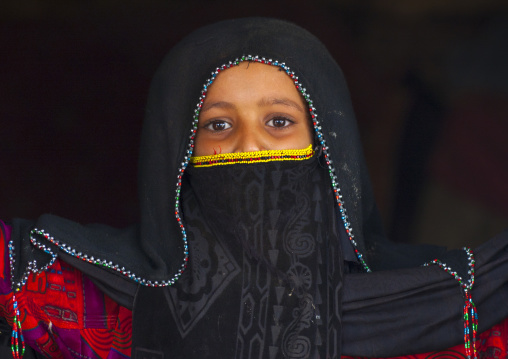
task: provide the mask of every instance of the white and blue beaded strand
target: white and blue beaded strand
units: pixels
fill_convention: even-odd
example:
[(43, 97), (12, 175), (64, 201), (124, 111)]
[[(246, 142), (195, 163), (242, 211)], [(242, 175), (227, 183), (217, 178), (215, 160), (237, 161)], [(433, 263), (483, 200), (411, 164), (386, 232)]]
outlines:
[[(61, 241), (57, 240), (47, 232), (37, 228), (33, 228), (30, 233), (30, 238), (32, 245), (48, 254), (52, 257), (50, 261), (42, 267), (38, 269), (36, 261), (29, 262), (19, 282), (15, 282), (13, 270), (15, 262), (14, 248), (12, 242), (9, 243), (9, 255), (11, 262), (11, 276), (14, 290), (19, 290), (26, 282), (30, 273), (38, 274), (44, 271), (55, 262), (57, 255), (52, 249), (37, 238), (37, 236), (41, 236), (46, 240), (50, 242), (66, 253), (76, 258), (95, 265), (105, 267), (115, 271), (144, 286), (155, 287), (172, 286), (182, 274), (184, 269), (180, 269), (173, 277), (167, 280), (155, 281), (145, 279), (124, 267), (106, 259), (96, 257), (79, 251), (66, 244)], [(185, 257), (182, 266), (184, 268), (188, 258), (188, 252), (186, 238), (184, 238)]]

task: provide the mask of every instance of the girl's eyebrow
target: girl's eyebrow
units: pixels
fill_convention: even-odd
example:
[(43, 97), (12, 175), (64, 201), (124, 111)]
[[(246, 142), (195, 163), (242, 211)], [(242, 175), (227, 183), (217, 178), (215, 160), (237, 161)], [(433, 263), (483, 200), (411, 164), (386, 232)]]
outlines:
[(306, 112), (302, 107), (301, 105), (294, 101), (290, 99), (285, 97), (281, 98), (277, 97), (278, 98), (269, 97), (271, 98), (263, 98), (258, 102), (258, 106), (267, 106), (281, 104), (290, 107), (294, 108), (303, 113), (307, 113)]
[(205, 112), (213, 108), (218, 108), (235, 109), (236, 107), (235, 105), (229, 102), (223, 101), (217, 101), (219, 102), (205, 103), (204, 103), (202, 107), (200, 113)]

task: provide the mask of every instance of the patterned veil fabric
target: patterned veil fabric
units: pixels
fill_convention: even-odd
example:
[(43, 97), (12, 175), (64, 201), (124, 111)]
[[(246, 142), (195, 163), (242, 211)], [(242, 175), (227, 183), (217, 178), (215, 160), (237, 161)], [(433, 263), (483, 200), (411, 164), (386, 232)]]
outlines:
[(166, 339), (168, 350), (174, 358), (217, 358), (221, 353), (224, 357), (249, 358), (279, 358), (338, 357), (341, 345), (339, 340), (342, 284), (342, 254), (331, 189), (322, 185), (327, 174), (317, 157), (301, 161), (282, 161), (188, 169), (188, 180), (183, 187), (183, 207), (190, 233), (189, 238), (191, 257), (188, 269), (176, 286), (165, 289), (166, 298), (149, 296), (153, 305), (160, 300), (167, 303), (171, 316), (160, 318), (161, 312), (143, 311), (141, 315), (165, 322), (165, 332), (161, 333)]

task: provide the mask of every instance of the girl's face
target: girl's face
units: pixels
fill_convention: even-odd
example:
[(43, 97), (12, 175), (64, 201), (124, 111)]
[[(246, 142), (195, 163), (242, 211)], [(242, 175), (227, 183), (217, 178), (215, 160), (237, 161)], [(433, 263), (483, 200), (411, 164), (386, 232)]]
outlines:
[(268, 150), (291, 149), (302, 149), (308, 147), (313, 141), (308, 109), (293, 82), (285, 72), (274, 66), (250, 62), (243, 62), (237, 66), (227, 69), (220, 73), (209, 88), (199, 115), (199, 122), (194, 151), (194, 156), (200, 156), (227, 153)]

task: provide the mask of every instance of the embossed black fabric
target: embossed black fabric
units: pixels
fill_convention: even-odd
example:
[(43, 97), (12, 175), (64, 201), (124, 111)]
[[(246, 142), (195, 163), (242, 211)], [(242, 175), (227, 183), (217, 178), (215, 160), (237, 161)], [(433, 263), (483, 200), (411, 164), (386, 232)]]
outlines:
[[(165, 323), (156, 336), (161, 336), (164, 353), (172, 358), (282, 358), (337, 357), (340, 353), (342, 274), (342, 255), (331, 187), (322, 185), (327, 179), (327, 173), (316, 158), (303, 161), (285, 161), (255, 164), (244, 164), (206, 168), (190, 168), (183, 190), (184, 205), (191, 256), (187, 271), (176, 286), (164, 289), (165, 296), (160, 295), (161, 290), (147, 288), (142, 291), (146, 301), (162, 300), (157, 306), (166, 310), (152, 311), (146, 304), (135, 313), (135, 318), (142, 317)], [(169, 314), (162, 319), (161, 312)]]

